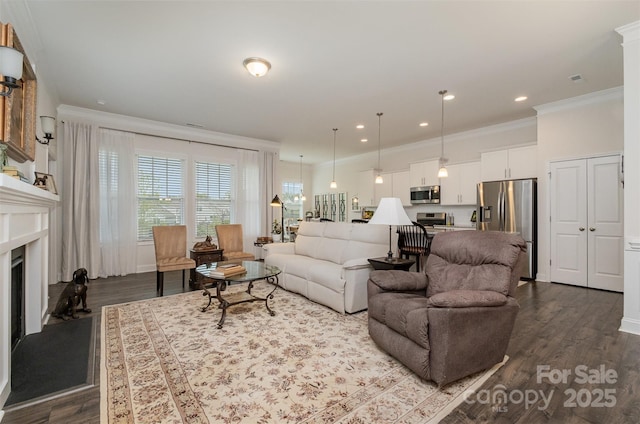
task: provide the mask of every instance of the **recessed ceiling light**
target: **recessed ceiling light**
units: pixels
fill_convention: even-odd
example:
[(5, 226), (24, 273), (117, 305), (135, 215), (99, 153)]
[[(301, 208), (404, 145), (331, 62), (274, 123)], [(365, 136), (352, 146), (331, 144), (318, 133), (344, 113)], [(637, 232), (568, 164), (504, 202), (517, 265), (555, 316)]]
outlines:
[(98, 101), (97, 99), (97, 104), (101, 105), (105, 105), (106, 103), (107, 102), (101, 99), (99, 99)]
[(364, 125), (363, 124), (360, 124), (356, 125), (356, 128), (359, 129), (363, 129), (364, 127)]
[(362, 138), (364, 139), (359, 140), (364, 143), (369, 141), (368, 140), (367, 138)]
[(514, 99), (514, 101), (519, 102), (521, 102), (526, 100), (529, 98), (526, 96), (519, 96)]
[(428, 122), (422, 122), (418, 125), (421, 127), (425, 127), (429, 125)]
[(453, 100), (455, 97), (456, 96), (452, 94), (449, 94), (445, 95), (443, 99), (446, 100)]

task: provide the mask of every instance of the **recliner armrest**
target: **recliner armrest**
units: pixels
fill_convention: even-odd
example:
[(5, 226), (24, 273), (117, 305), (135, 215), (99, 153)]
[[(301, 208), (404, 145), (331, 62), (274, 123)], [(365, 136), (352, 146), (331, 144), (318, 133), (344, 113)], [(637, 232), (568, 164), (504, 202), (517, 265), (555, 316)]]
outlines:
[(428, 277), (423, 273), (402, 271), (400, 270), (373, 270), (369, 276), (369, 282), (379, 289), (379, 291), (411, 292), (422, 291), (426, 294), (426, 290), (428, 283)]
[(428, 298), (428, 304), (430, 307), (453, 308), (480, 307), (486, 307), (501, 306), (507, 304), (507, 297), (500, 293), (492, 291), (478, 290), (453, 290), (436, 294)]

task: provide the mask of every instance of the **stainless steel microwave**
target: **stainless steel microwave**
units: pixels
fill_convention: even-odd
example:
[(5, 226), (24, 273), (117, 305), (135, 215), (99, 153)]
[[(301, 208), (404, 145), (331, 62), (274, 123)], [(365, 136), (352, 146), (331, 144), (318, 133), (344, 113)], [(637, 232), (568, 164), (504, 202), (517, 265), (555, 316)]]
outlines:
[(440, 204), (440, 188), (439, 184), (434, 186), (410, 187), (411, 204)]

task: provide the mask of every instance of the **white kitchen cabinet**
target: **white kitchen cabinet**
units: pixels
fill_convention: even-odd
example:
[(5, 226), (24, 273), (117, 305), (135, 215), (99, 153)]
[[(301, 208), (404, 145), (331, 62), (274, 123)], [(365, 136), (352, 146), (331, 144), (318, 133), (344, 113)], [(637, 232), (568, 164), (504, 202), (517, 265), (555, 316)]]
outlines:
[(375, 184), (375, 178), (377, 174), (374, 170), (360, 171), (358, 177), (358, 193), (359, 203), (361, 207), (373, 206), (377, 206), (382, 197), (397, 197), (401, 199), (403, 205), (410, 206), (410, 196), (409, 171), (403, 171), (391, 173), (382, 173), (383, 184)]
[(400, 171), (402, 172), (386, 173), (381, 174), (383, 180), (383, 184), (375, 184), (374, 182), (375, 205), (379, 204), (382, 197), (395, 197), (400, 198), (403, 205), (410, 206), (409, 171)]
[(374, 182), (375, 206), (379, 204), (381, 198), (386, 197), (393, 197), (392, 194), (393, 184), (392, 186), (393, 177), (393, 173), (382, 173), (381, 175), (383, 179), (383, 184), (375, 184), (375, 180)]
[(616, 155), (556, 162), (550, 163), (550, 214), (551, 236), (550, 257), (551, 261), (550, 272), (551, 281), (607, 290), (622, 292), (624, 287), (623, 210), (623, 189), (621, 179), (621, 156)]
[(440, 184), (438, 177), (439, 161), (436, 160), (422, 162), (410, 164), (410, 187), (429, 186)]
[(370, 169), (372, 170), (360, 171), (358, 174), (358, 190), (357, 195), (359, 200), (359, 204), (361, 207), (376, 206), (377, 204), (375, 197), (375, 189), (374, 191), (375, 177), (374, 170)]
[(411, 206), (410, 195), (410, 171), (402, 171), (393, 173), (392, 184), (392, 196), (396, 197), (401, 199), (402, 205), (407, 206)]
[(492, 181), (508, 179), (514, 179), (533, 178), (537, 177), (537, 147), (536, 145), (482, 153), (481, 156), (481, 181)]
[(451, 165), (447, 166), (448, 173), (448, 177), (440, 179), (441, 193), (441, 205), (469, 205), (476, 204), (476, 197), (477, 183), (480, 182), (480, 162), (472, 162), (470, 163)]

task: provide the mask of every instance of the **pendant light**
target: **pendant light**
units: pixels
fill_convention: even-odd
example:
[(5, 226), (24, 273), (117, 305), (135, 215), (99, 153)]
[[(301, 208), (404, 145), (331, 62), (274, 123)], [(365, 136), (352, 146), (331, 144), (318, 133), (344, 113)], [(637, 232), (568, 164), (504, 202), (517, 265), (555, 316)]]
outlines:
[(302, 202), (306, 201), (306, 198), (304, 194), (302, 189), (303, 185), (302, 172), (302, 161), (303, 155), (300, 155), (300, 185), (301, 189), (300, 191), (300, 195), (296, 194), (294, 197), (294, 201), (297, 202), (301, 200)]
[(438, 92), (441, 96), (441, 155), (439, 159), (439, 163), (438, 178), (444, 178), (448, 177), (448, 172), (445, 166), (447, 160), (444, 156), (444, 97), (448, 90), (442, 90)]
[(333, 178), (330, 184), (330, 188), (332, 189), (336, 189), (337, 187), (337, 183), (335, 177), (335, 164), (336, 158), (335, 160), (336, 154), (336, 134), (338, 130), (339, 129), (335, 128), (333, 130), (334, 134), (333, 153)]
[(381, 135), (380, 137), (381, 130), (380, 132), (381, 124), (381, 117), (384, 113), (377, 113), (378, 118), (379, 122), (379, 131), (378, 138), (379, 142), (378, 157), (377, 176), (376, 174), (375, 183), (378, 184), (383, 184), (383, 179), (381, 175), (380, 176), (381, 168), (380, 164), (381, 144)]

